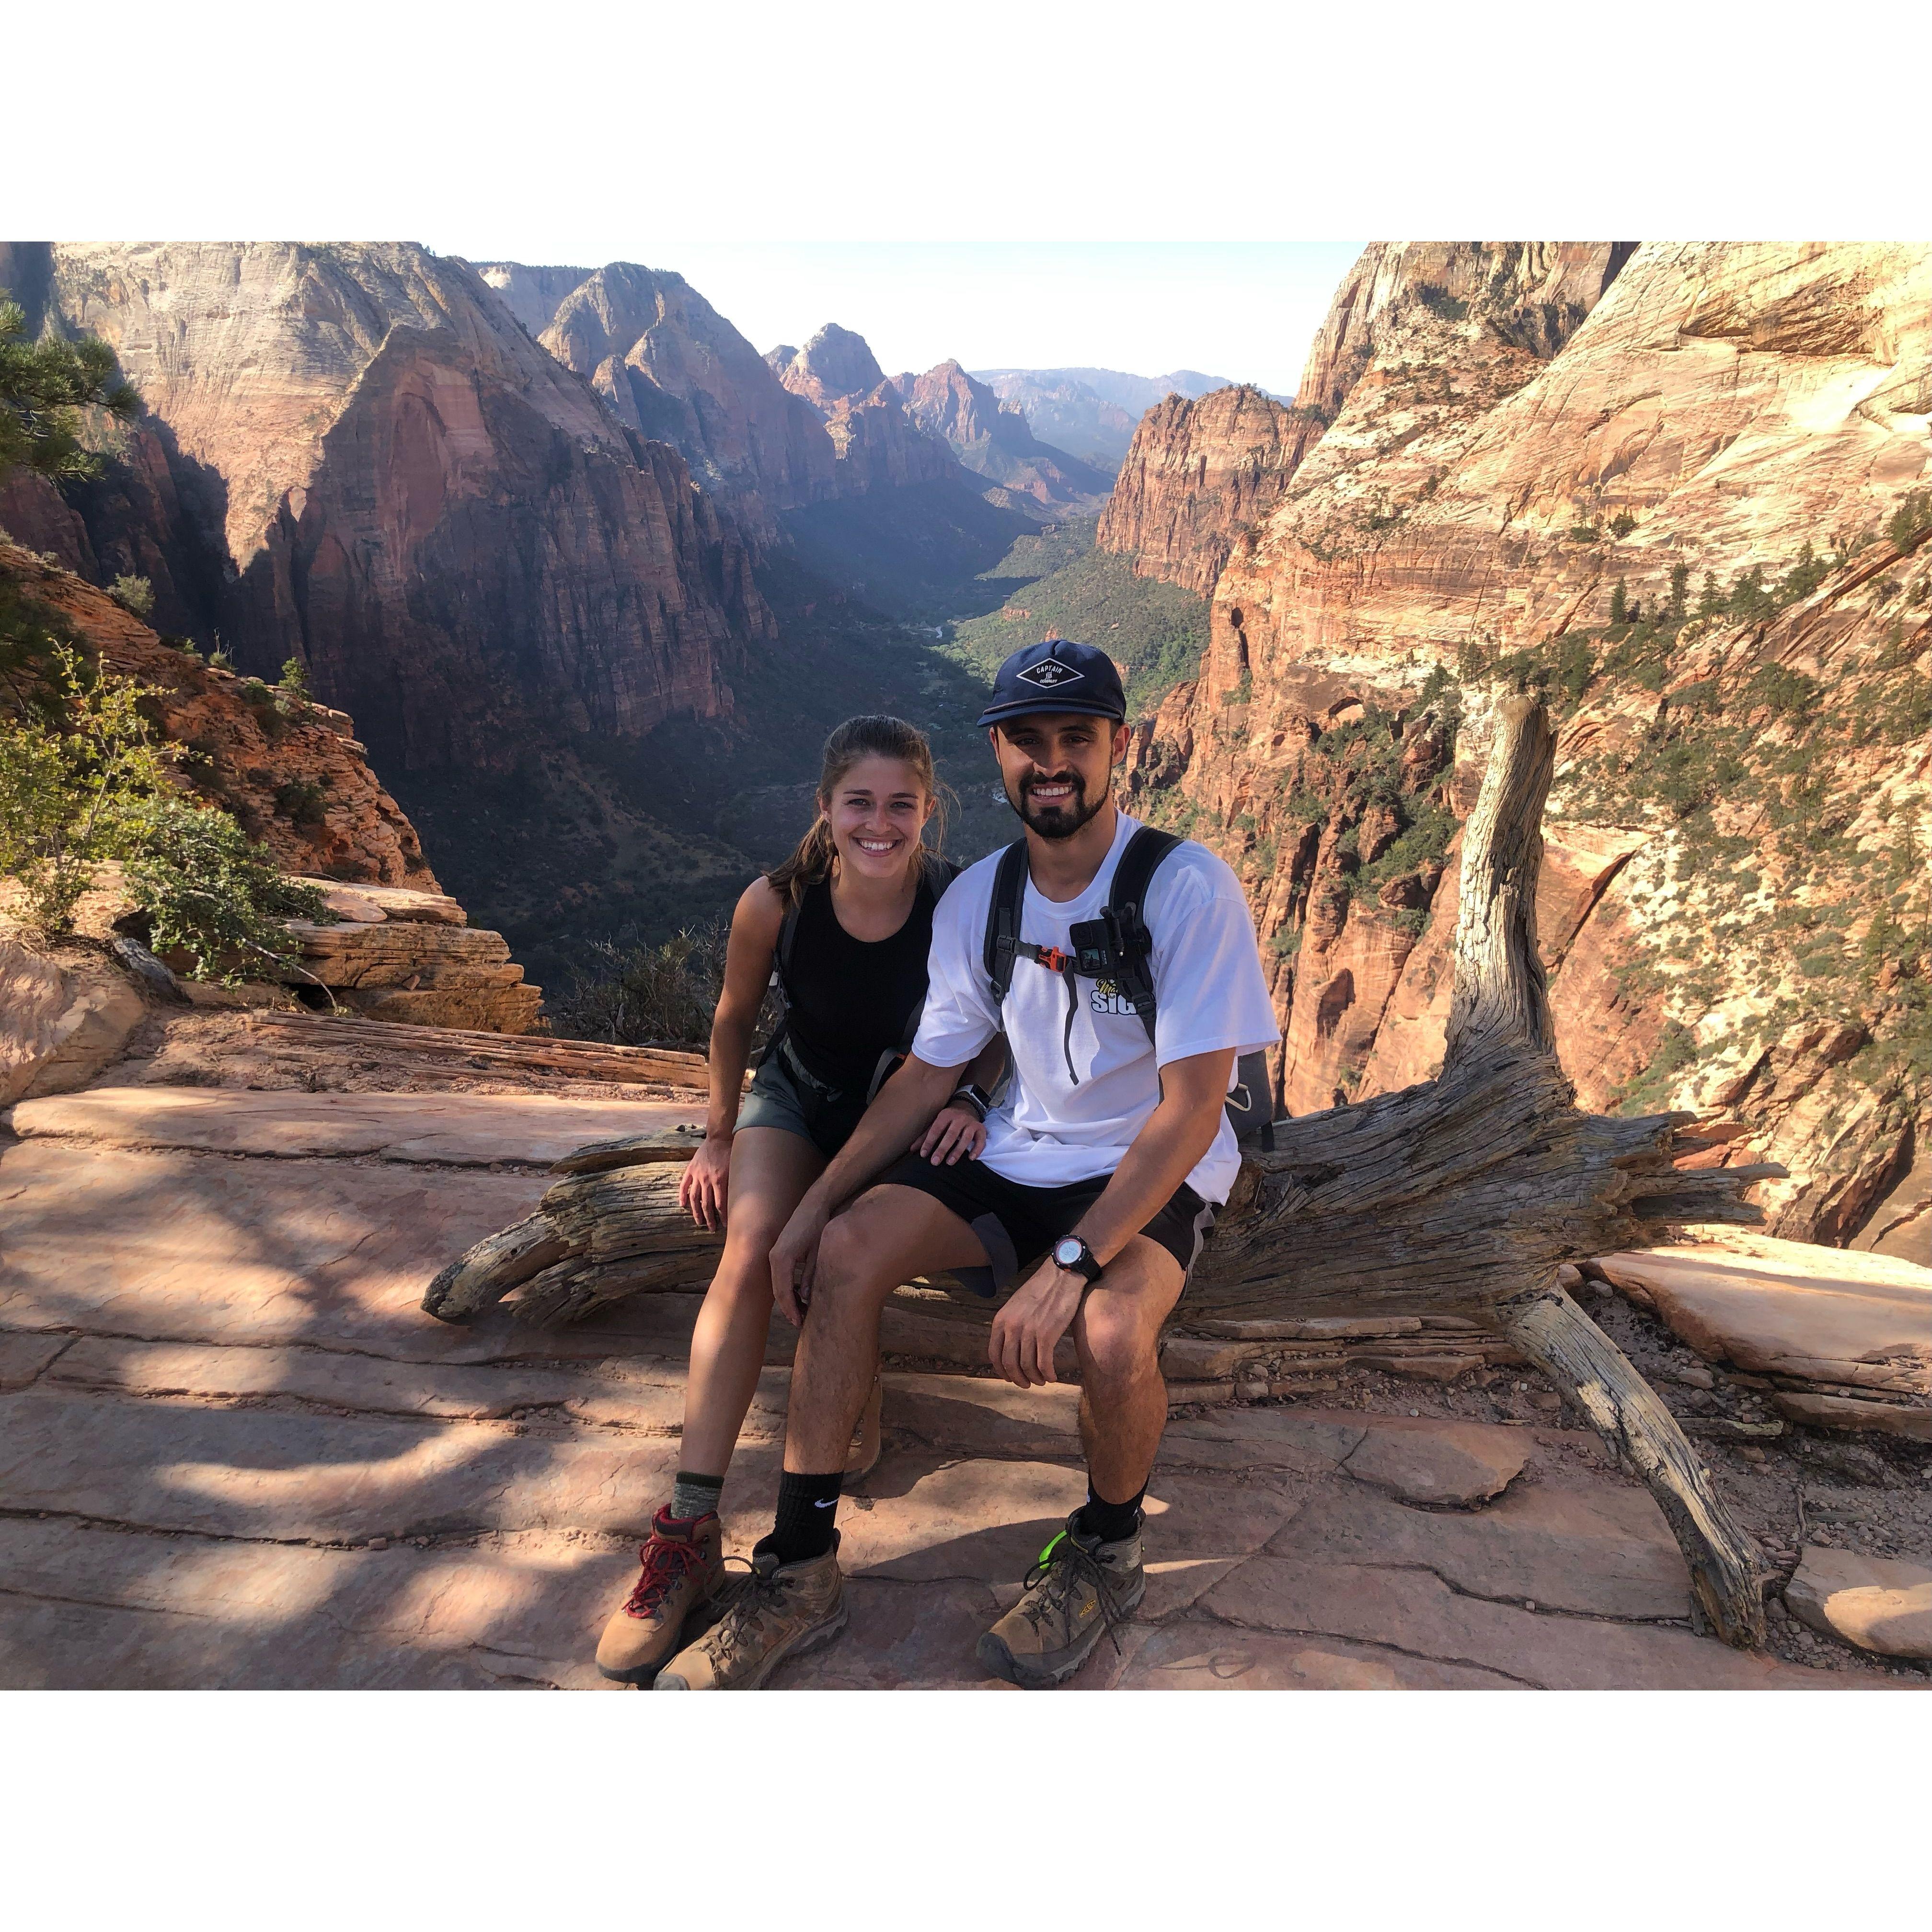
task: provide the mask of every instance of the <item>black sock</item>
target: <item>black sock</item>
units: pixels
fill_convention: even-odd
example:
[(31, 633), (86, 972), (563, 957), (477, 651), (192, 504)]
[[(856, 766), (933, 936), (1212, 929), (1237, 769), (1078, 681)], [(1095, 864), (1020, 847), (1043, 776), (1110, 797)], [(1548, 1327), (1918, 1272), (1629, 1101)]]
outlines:
[(1111, 1503), (1100, 1497), (1090, 1480), (1088, 1501), (1078, 1513), (1076, 1527), (1080, 1534), (1095, 1538), (1106, 1544), (1124, 1540), (1134, 1534), (1145, 1494), (1145, 1486), (1131, 1498), (1122, 1503)]
[(842, 1469), (827, 1474), (782, 1473), (773, 1532), (754, 1546), (754, 1556), (769, 1550), (776, 1554), (781, 1567), (821, 1556), (832, 1547), (837, 1504), (843, 1482)]

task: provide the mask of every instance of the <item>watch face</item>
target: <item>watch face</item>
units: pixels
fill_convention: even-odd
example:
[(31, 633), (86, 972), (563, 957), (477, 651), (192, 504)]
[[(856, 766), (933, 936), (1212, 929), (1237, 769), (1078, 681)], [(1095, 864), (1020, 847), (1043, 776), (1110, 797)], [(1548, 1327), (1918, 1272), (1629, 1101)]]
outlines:
[(1062, 1268), (1072, 1268), (1081, 1260), (1082, 1253), (1082, 1244), (1078, 1238), (1067, 1237), (1057, 1243), (1053, 1251), (1055, 1262)]

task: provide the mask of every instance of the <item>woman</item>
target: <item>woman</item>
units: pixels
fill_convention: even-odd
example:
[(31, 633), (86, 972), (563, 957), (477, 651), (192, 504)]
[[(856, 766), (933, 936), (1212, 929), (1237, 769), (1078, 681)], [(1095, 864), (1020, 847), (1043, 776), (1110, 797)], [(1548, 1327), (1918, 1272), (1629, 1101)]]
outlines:
[[(922, 734), (898, 718), (872, 715), (848, 720), (825, 746), (814, 824), (789, 859), (746, 889), (734, 912), (710, 1043), (707, 1136), (683, 1174), (680, 1200), (700, 1226), (725, 1231), (725, 1247), (693, 1332), (680, 1467), (670, 1502), (656, 1514), (636, 1586), (602, 1633), (596, 1663), (607, 1678), (646, 1684), (680, 1646), (685, 1620), (715, 1594), (724, 1574), (718, 1504), (730, 1458), (762, 1366), (773, 1301), (769, 1251), (806, 1191), (850, 1135), (886, 1072), (909, 1046), (924, 1000), (933, 908), (952, 873), (922, 842), (938, 805), (931, 751)], [(1004, 1058), (997, 1042), (919, 1143), (935, 1163), (976, 1155), (985, 1142), (983, 1082)], [(783, 1022), (741, 1105), (739, 1100), (754, 1027), (768, 983), (776, 977), (785, 1006)], [(878, 1384), (875, 1382), (848, 1472), (862, 1475), (878, 1456)]]

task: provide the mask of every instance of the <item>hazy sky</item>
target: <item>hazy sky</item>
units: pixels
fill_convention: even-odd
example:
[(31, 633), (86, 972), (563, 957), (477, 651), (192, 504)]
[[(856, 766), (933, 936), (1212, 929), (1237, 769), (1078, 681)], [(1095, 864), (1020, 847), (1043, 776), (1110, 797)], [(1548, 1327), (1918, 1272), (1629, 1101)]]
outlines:
[(506, 249), (484, 236), (431, 237), (438, 250), (472, 257), (594, 265), (623, 258), (680, 272), (762, 351), (782, 341), (801, 344), (824, 322), (834, 320), (865, 335), (886, 373), (923, 369), (951, 356), (970, 368), (1097, 365), (1152, 376), (1186, 368), (1286, 392), (1294, 388), (1311, 339), (1340, 279), (1364, 244), (1347, 242), (706, 242), (604, 232), (570, 247)]

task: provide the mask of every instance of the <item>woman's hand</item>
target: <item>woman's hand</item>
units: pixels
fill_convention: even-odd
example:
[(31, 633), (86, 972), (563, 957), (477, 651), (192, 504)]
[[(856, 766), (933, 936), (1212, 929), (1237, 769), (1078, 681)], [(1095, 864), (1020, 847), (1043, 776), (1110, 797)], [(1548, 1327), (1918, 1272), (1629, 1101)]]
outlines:
[(727, 1218), (730, 1137), (707, 1136), (684, 1169), (680, 1181), (679, 1204), (690, 1213), (698, 1226), (714, 1232), (723, 1230)]
[(820, 1241), (830, 1216), (808, 1193), (795, 1210), (771, 1250), (770, 1267), (775, 1303), (781, 1315), (795, 1327), (801, 1327), (811, 1297)]
[(976, 1159), (986, 1144), (987, 1135), (984, 1121), (969, 1107), (950, 1105), (940, 1111), (914, 1146), (913, 1151), (928, 1158), (932, 1165), (954, 1165), (962, 1158)]

